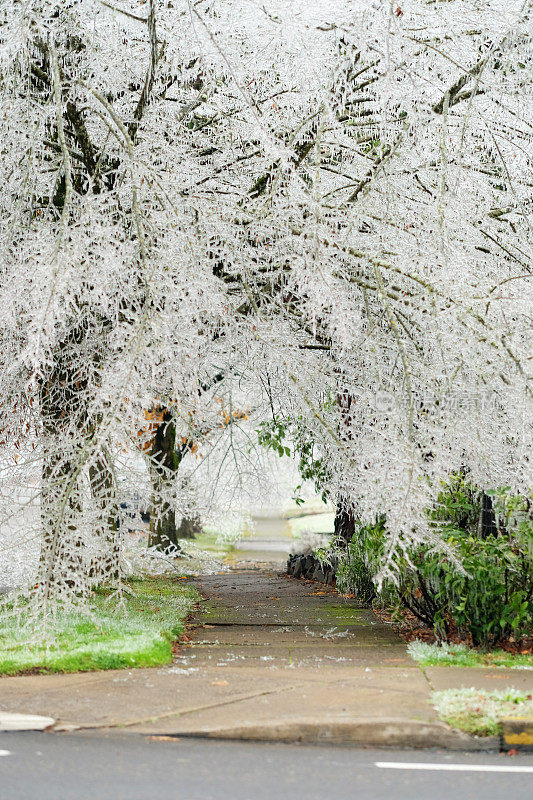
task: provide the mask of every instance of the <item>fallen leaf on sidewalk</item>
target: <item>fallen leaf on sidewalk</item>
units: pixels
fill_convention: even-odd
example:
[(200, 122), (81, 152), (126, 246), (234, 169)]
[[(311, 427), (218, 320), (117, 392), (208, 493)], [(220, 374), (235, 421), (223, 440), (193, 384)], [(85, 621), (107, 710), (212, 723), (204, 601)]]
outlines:
[(152, 735), (145, 738), (150, 741), (180, 741), (180, 737), (161, 735)]
[(205, 624), (203, 626), (204, 628), (208, 628), (212, 629), (216, 627), (215, 625)]
[(216, 680), (211, 682), (211, 685), (216, 686), (223, 686), (228, 685), (228, 681), (226, 680)]

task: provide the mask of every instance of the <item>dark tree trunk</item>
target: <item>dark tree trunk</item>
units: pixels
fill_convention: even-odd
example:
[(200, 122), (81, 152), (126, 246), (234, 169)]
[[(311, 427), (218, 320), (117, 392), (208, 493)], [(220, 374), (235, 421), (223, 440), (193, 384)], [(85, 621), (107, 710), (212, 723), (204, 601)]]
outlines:
[(346, 549), (352, 538), (355, 532), (355, 520), (352, 512), (346, 508), (341, 499), (337, 501), (336, 513), (334, 523), (334, 528), (335, 540), (336, 545), (342, 549)]
[(164, 484), (157, 478), (153, 479), (153, 491), (152, 506), (150, 514), (150, 531), (148, 545), (159, 550), (164, 550), (169, 547), (174, 547), (179, 549), (178, 532), (176, 522), (175, 509), (168, 503), (161, 499), (161, 493), (164, 492)]
[(168, 500), (167, 497), (182, 457), (176, 450), (176, 431), (170, 410), (163, 410), (161, 422), (157, 425), (153, 439), (150, 455), (150, 468), (152, 484), (152, 504), (150, 512), (150, 526), (149, 545), (163, 550), (171, 546), (179, 548), (179, 539), (175, 508)]
[(481, 536), (484, 540), (489, 536), (498, 536), (498, 529), (496, 521), (496, 517), (494, 511), (492, 501), (490, 496), (483, 492), (481, 499)]
[[(342, 495), (337, 497), (336, 513), (334, 522), (335, 544), (342, 549), (346, 549), (354, 534), (355, 530), (355, 521), (352, 510)], [(350, 427), (349, 429), (351, 408), (354, 400), (348, 391), (340, 388), (337, 394), (337, 403), (340, 409), (339, 434), (343, 440), (348, 441), (351, 437)]]
[(195, 539), (197, 534), (202, 533), (202, 527), (200, 519), (197, 517), (183, 517), (177, 532), (178, 538), (191, 539)]

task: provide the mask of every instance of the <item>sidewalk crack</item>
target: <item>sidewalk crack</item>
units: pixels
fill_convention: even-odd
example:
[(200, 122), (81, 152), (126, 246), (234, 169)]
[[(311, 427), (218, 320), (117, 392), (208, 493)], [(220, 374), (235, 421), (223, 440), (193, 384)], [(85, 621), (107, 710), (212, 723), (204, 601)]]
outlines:
[(217, 702), (186, 709), (181, 711), (177, 709), (154, 716), (145, 717), (120, 723), (105, 722), (94, 724), (80, 725), (78, 729), (115, 728), (125, 728), (146, 723), (155, 723), (163, 719), (175, 716), (180, 717), (202, 711), (217, 708), (255, 698), (268, 695), (285, 692), (300, 688), (306, 684), (292, 685), (270, 690), (261, 691)]
[(423, 666), (419, 664), (418, 667), (422, 673), (432, 692), (435, 690), (433, 685)]

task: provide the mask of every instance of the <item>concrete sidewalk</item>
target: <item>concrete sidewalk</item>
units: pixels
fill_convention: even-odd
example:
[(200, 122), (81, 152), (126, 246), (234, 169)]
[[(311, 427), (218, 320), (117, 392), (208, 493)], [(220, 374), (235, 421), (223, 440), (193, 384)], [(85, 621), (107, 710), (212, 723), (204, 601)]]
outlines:
[(437, 746), (458, 749), (485, 749), (498, 746), (497, 740), (475, 739), (440, 723), (430, 702), (431, 690), (452, 687), (503, 688), (509, 686), (531, 690), (533, 678), (527, 670), (451, 668), (420, 668), (409, 658), (404, 643), (371, 613), (341, 599), (334, 590), (277, 575), (272, 569), (240, 571), (193, 579), (204, 598), (188, 641), (181, 644), (171, 667), (65, 675), (0, 678), (0, 711), (47, 715), (56, 719), (56, 730), (121, 727), (136, 733), (185, 736), (425, 747)]

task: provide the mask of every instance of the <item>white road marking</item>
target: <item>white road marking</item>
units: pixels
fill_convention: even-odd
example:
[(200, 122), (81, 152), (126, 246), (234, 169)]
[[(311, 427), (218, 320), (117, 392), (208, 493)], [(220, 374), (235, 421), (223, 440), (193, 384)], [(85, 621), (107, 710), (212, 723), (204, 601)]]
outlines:
[(533, 773), (533, 766), (474, 764), (444, 764), (432, 763), (410, 762), (375, 762), (375, 766), (379, 768), (388, 769), (419, 770), (450, 771), (479, 772), (498, 772)]
[(10, 751), (6, 750), (0, 750), (0, 757), (3, 756), (7, 756), (11, 754)]

